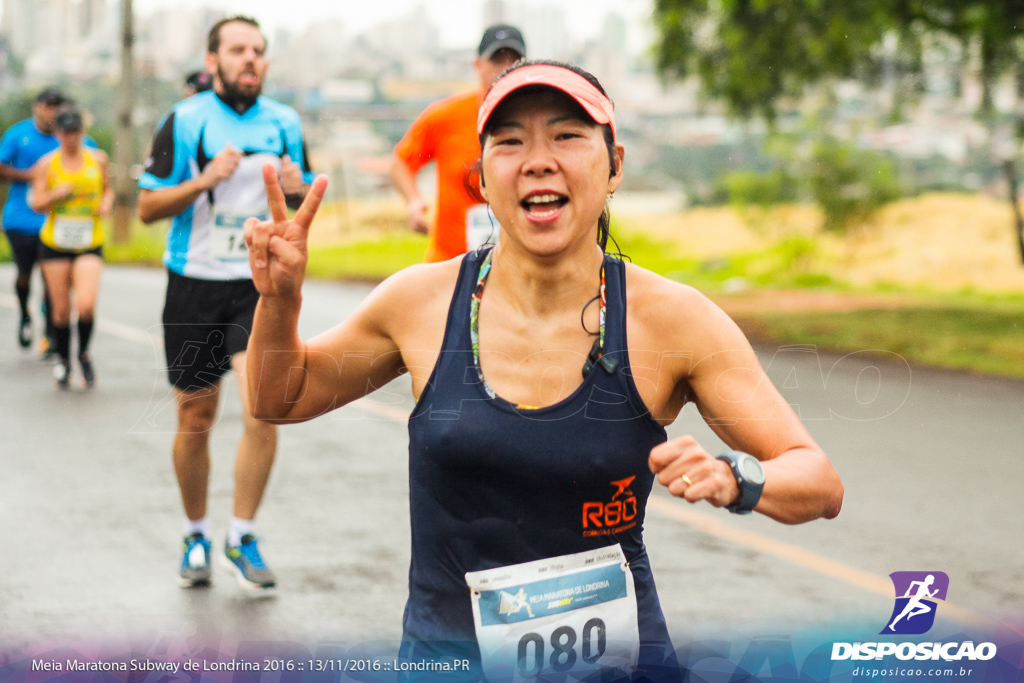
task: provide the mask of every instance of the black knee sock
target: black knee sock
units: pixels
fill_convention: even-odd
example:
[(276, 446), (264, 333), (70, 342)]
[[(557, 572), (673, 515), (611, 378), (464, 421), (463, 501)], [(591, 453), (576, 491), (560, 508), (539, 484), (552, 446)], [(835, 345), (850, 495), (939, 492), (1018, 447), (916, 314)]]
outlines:
[(57, 353), (62, 361), (67, 365), (70, 361), (70, 325), (59, 326), (54, 325), (53, 331), (54, 333), (54, 341)]
[(43, 306), (46, 324), (45, 327), (45, 335), (54, 342), (55, 328), (52, 317), (52, 306), (48, 290), (44, 286), (43, 297)]
[(79, 355), (87, 353), (93, 329), (93, 319), (84, 320), (80, 318), (77, 323), (78, 331), (78, 349)]
[(22, 318), (28, 318), (29, 314), (28, 303), (30, 290), (28, 282), (24, 285), (16, 281), (15, 288), (21, 311)]

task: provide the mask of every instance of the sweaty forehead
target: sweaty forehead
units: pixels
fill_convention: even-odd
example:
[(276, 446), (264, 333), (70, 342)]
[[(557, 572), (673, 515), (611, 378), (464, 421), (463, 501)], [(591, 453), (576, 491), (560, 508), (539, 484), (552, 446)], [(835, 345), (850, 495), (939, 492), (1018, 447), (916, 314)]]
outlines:
[(539, 116), (554, 119), (573, 119), (588, 124), (597, 125), (581, 106), (568, 95), (552, 87), (539, 85), (522, 88), (509, 95), (497, 106), (488, 123), (488, 132), (499, 127), (510, 125), (528, 117)]

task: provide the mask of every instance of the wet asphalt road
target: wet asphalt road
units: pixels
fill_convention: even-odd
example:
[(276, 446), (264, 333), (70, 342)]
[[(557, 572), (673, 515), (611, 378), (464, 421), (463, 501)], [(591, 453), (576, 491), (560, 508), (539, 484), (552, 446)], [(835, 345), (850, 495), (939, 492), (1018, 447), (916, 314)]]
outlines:
[[(365, 401), (311, 422), (282, 428), (278, 460), (257, 522), (266, 558), (279, 576), (280, 589), (274, 599), (253, 599), (222, 575), (211, 590), (180, 590), (174, 582), (180, 541), (180, 504), (169, 457), (175, 412), (164, 374), (159, 322), (166, 277), (160, 270), (108, 268), (104, 275), (94, 353), (100, 383), (93, 391), (56, 392), (48, 367), (15, 346), (15, 302), (9, 293), (0, 298), (0, 650), (37, 649), (67, 643), (149, 643), (199, 637), (213, 645), (251, 640), (302, 643), (357, 643), (371, 651), (388, 651), (400, 637), (409, 554), (406, 426), (401, 417), (412, 409), (407, 380), (401, 379)], [(771, 377), (831, 457), (847, 488), (844, 510), (838, 519), (787, 528), (757, 515), (741, 518), (705, 506), (691, 506), (657, 491), (649, 509), (646, 537), (667, 621), (678, 642), (714, 630), (785, 633), (863, 622), (877, 633), (893, 606), (887, 575), (896, 570), (941, 570), (950, 576), (949, 602), (968, 612), (1020, 623), (1024, 618), (1024, 383), (911, 367), (899, 360), (817, 353), (805, 347), (758, 348)], [(230, 512), (232, 463), (241, 427), (239, 402), (233, 377), (224, 386), (227, 398), (212, 439), (211, 517), (216, 537), (222, 538)], [(308, 283), (301, 324), (304, 335), (321, 331), (342, 319), (370, 289), (366, 286)], [(693, 410), (686, 409), (669, 436), (694, 433), (711, 451), (721, 446)], [(0, 292), (8, 292), (14, 270), (0, 265)]]

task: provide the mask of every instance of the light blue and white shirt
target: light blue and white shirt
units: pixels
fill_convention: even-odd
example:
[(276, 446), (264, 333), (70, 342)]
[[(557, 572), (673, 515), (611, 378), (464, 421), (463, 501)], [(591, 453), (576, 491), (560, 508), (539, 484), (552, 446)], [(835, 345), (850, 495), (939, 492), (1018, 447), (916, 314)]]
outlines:
[(243, 223), (249, 216), (268, 217), (269, 211), (261, 167), (269, 161), (279, 170), (284, 154), (303, 169), (305, 182), (311, 183), (313, 178), (303, 140), (300, 117), (294, 109), (262, 96), (244, 113), (239, 114), (210, 90), (179, 102), (161, 123), (139, 184), (141, 189), (156, 190), (167, 189), (199, 176), (210, 161), (229, 144), (244, 155), (233, 175), (199, 197), (190, 207), (174, 218), (163, 259), (165, 265), (173, 272), (188, 277), (207, 280), (251, 279), (251, 271), (242, 232)]

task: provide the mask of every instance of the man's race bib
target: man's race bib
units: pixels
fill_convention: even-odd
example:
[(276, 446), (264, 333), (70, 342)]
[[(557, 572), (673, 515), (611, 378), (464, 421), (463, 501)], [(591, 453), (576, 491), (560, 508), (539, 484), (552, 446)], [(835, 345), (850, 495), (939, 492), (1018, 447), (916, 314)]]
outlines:
[(488, 245), (497, 245), (500, 234), (500, 225), (487, 203), (470, 206), (466, 213), (466, 237), (467, 251), (472, 251)]
[(248, 259), (248, 252), (244, 237), (244, 222), (251, 217), (255, 217), (262, 221), (269, 220), (265, 210), (261, 212), (251, 211), (243, 211), (218, 207), (214, 207), (210, 249), (213, 258), (224, 261), (238, 261)]
[(92, 246), (94, 238), (95, 220), (92, 216), (70, 216), (57, 214), (54, 218), (54, 226), (53, 235), (54, 243), (58, 249), (71, 250), (78, 250), (87, 249)]
[(522, 680), (544, 674), (564, 674), (570, 680), (581, 679), (598, 671), (618, 670), (622, 675), (629, 675), (636, 669), (639, 652), (638, 614), (633, 578), (620, 545), (614, 545), (596, 550), (483, 571), (466, 573), (466, 581), (471, 591), (475, 629), (485, 672), (493, 679)]

